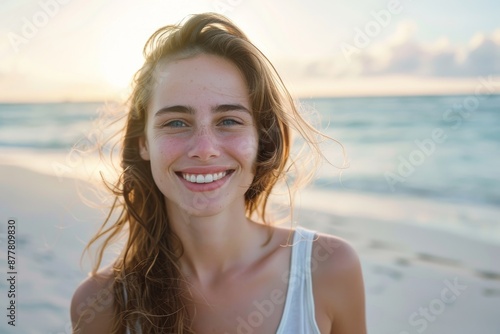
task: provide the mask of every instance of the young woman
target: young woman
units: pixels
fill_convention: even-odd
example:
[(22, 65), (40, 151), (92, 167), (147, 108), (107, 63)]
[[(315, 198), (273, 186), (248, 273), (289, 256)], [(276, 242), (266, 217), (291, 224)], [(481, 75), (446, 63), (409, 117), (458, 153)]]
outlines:
[(184, 25), (162, 27), (148, 41), (145, 47), (145, 63), (136, 75), (122, 146), (122, 174), (114, 190), (117, 198), (112, 209), (121, 213), (116, 221), (107, 220), (91, 244), (103, 238), (102, 250), (124, 232), (127, 237), (123, 251), (111, 267), (97, 271), (102, 259), (102, 251), (95, 270), (77, 289), (72, 299), (71, 316), (75, 333), (314, 333), (365, 334), (364, 291), (360, 266), (356, 253), (345, 241), (333, 236), (320, 234), (301, 228), (294, 229), (274, 226), (267, 220), (266, 209), (271, 191), (278, 181), (299, 182), (301, 177), (284, 178), (301, 163), (291, 160), (291, 133), (296, 130), (314, 148), (314, 130), (301, 117), (271, 64), (233, 23), (217, 14), (193, 15)]

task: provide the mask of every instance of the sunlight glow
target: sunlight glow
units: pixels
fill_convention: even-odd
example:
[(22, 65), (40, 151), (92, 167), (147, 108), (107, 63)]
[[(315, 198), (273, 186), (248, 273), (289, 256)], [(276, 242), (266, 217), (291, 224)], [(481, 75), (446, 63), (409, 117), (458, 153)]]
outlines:
[(129, 85), (135, 72), (141, 67), (143, 62), (142, 49), (147, 37), (142, 31), (124, 31), (122, 27), (117, 26), (112, 29), (108, 29), (107, 33), (103, 38), (100, 50), (100, 66), (99, 71), (104, 80), (110, 84), (115, 89), (124, 89)]
[(102, 50), (102, 54), (100, 66), (100, 72), (103, 79), (115, 89), (124, 89), (129, 85), (135, 72), (139, 69), (143, 61), (142, 56), (131, 50), (129, 45), (124, 42), (123, 44), (118, 43), (112, 47), (105, 48)]

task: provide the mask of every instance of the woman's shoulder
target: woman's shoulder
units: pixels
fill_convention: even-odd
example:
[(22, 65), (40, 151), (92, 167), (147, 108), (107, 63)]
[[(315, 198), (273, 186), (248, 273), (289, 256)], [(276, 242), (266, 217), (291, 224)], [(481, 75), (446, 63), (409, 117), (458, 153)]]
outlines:
[(352, 273), (352, 270), (359, 267), (359, 258), (357, 253), (353, 246), (346, 240), (333, 235), (321, 233), (315, 233), (314, 242), (312, 248), (312, 261), (324, 264), (319, 267), (324, 275), (340, 275)]
[(336, 333), (350, 333), (352, 332), (361, 333), (365, 324), (364, 320), (365, 306), (364, 287), (361, 266), (358, 254), (352, 245), (345, 240), (336, 236), (322, 233), (317, 233), (312, 248), (311, 261), (313, 281), (313, 285), (315, 293), (315, 298), (326, 315), (330, 318)]
[(104, 333), (110, 333), (113, 319), (113, 287), (114, 277), (112, 265), (88, 277), (78, 286), (73, 295), (71, 303), (71, 318), (74, 332), (80, 334), (91, 333), (95, 334)]

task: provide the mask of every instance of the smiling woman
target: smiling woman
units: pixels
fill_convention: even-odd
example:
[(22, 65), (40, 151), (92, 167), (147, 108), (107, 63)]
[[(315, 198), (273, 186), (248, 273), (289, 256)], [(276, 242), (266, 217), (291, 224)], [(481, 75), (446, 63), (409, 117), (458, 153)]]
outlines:
[(302, 119), (273, 66), (233, 23), (220, 15), (201, 14), (192, 16), (185, 24), (160, 28), (146, 43), (144, 65), (136, 74), (122, 146), (121, 177), (113, 189), (116, 200), (110, 212), (119, 212), (117, 220), (107, 219), (90, 244), (102, 239), (101, 252), (124, 232), (127, 239), (122, 251), (110, 267), (99, 270), (102, 252), (92, 273), (78, 288), (73, 296), (71, 312), (74, 331), (80, 333), (292, 333), (365, 333), (363, 282), (357, 255), (347, 242), (334, 236), (319, 234), (299, 227), (294, 229), (278, 227), (266, 215), (269, 197), (278, 182), (285, 181), (291, 187), (304, 181), (299, 170), (308, 166), (300, 163), (300, 158), (291, 155), (291, 135), (293, 130), (303, 137), (318, 158), (320, 154), (315, 137), (319, 133)]

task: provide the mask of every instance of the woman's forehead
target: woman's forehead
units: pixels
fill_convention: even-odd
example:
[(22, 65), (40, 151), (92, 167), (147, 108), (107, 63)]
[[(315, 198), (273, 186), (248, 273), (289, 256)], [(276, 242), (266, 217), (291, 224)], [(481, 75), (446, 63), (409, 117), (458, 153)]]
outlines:
[(158, 65), (154, 72), (155, 78), (155, 85), (152, 92), (152, 107), (168, 104), (190, 104), (198, 105), (202, 104), (239, 103), (250, 109), (250, 102), (247, 85), (244, 77), (236, 66), (231, 62), (221, 57), (212, 55), (202, 54), (190, 58), (173, 60), (167, 61)]

